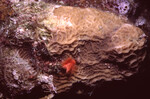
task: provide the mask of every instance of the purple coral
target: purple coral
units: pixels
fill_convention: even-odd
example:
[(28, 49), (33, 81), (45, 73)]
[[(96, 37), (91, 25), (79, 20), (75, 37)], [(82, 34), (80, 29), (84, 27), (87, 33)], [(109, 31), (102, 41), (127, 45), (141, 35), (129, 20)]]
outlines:
[[(130, 3), (126, 0), (117, 0), (118, 2), (117, 1), (118, 6), (117, 7), (120, 14), (124, 14), (123, 15), (128, 13), (130, 8)], [(120, 2), (119, 3), (119, 1), (120, 1)]]
[(119, 14), (124, 15), (128, 13), (130, 9), (130, 2), (127, 0), (104, 0), (104, 2), (102, 4), (104, 8), (107, 8), (111, 10), (116, 12), (116, 10)]

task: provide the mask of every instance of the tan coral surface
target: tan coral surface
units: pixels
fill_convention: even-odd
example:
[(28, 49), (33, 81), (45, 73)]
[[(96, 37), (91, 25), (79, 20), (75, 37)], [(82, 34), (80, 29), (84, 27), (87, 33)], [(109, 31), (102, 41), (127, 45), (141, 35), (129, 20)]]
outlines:
[(61, 77), (57, 75), (54, 77), (55, 85), (57, 89), (58, 93), (66, 90), (64, 89), (69, 89), (72, 84), (78, 82), (82, 82), (90, 85), (95, 83), (103, 79), (107, 81), (108, 80), (117, 79), (121, 79), (125, 76), (129, 76), (133, 74), (137, 71), (140, 66), (140, 63), (144, 60), (146, 53), (145, 51), (142, 51), (145, 46), (146, 41), (145, 36), (142, 30), (138, 28), (131, 24), (121, 17), (117, 16), (114, 14), (109, 12), (105, 12), (91, 8), (81, 8), (75, 7), (62, 6), (54, 8), (52, 12), (45, 14), (44, 18), (39, 16), (39, 24), (43, 25), (46, 29), (50, 31), (50, 38), (45, 39), (47, 49), (51, 55), (64, 55), (64, 57), (72, 56), (76, 60), (78, 69), (76, 71), (71, 77), (61, 76)]

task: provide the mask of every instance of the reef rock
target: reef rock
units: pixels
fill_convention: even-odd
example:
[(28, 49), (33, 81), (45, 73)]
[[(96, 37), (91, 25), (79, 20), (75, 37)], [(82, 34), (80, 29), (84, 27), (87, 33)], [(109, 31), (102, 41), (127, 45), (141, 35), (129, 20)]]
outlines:
[[(53, 76), (53, 82), (54, 86), (51, 84), (52, 89), (58, 93), (64, 92), (72, 87), (73, 84), (79, 82), (89, 86), (95, 85), (102, 80), (104, 81), (121, 80), (138, 72), (138, 70), (144, 60), (146, 55), (146, 51), (145, 49), (147, 40), (145, 35), (143, 31), (139, 28), (133, 25), (124, 18), (118, 16), (110, 12), (106, 12), (92, 8), (84, 8), (64, 6), (57, 5), (51, 4), (46, 4), (43, 2), (38, 3), (33, 3), (24, 5), (21, 3), (14, 5), (13, 8), (18, 15), (11, 18), (10, 23), (6, 23), (1, 30), (1, 35), (8, 40), (4, 43), (15, 48), (17, 46), (22, 48), (24, 44), (32, 45), (28, 48), (33, 55), (31, 59), (27, 56), (27, 61), (19, 60), (23, 65), (17, 64), (17, 62), (13, 62), (11, 67), (7, 60), (3, 58), (7, 56), (3, 54), (5, 49), (0, 49), (2, 50), (0, 54), (1, 61), (4, 61), (5, 65), (0, 64), (0, 68), (2, 72), (0, 73), (0, 77), (4, 79), (0, 82), (3, 82), (7, 80), (6, 85), (11, 86), (7, 84), (15, 81), (11, 79), (8, 81), (9, 75), (5, 77), (2, 75), (9, 73), (13, 76), (12, 74), (17, 73), (14, 68), (22, 69), (23, 72), (28, 71), (27, 74), (22, 73), (27, 76), (30, 69), (32, 75), (40, 72), (36, 70), (40, 68), (42, 72)], [(64, 67), (63, 69), (62, 63), (65, 59), (71, 57), (76, 63), (74, 72), (68, 73), (64, 72)], [(29, 90), (34, 84), (30, 82), (30, 85), (26, 85)], [(10, 70), (5, 72), (2, 67), (10, 68)], [(37, 61), (31, 62), (28, 61), (34, 59)], [(28, 66), (30, 68), (26, 69), (25, 70), (24, 66)], [(15, 60), (16, 58), (11, 58), (11, 60)], [(40, 64), (41, 60), (44, 64)], [(9, 31), (5, 31), (6, 28)], [(10, 55), (9, 57), (15, 57)], [(35, 62), (39, 62), (39, 65)], [(13, 78), (17, 80), (17, 77)], [(42, 83), (44, 80), (42, 78)], [(37, 82), (40, 80), (36, 80)]]

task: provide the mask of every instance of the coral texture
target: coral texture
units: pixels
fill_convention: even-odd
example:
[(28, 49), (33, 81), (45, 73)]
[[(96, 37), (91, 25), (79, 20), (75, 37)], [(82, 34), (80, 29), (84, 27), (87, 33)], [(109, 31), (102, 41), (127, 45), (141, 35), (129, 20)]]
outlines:
[[(10, 18), (9, 22), (5, 22), (2, 26), (0, 30), (0, 35), (4, 40), (0, 40), (0, 72), (1, 84), (10, 90), (8, 91), (15, 95), (15, 93), (19, 94), (23, 91), (29, 91), (34, 87), (38, 85), (45, 85), (45, 87), (49, 89), (49, 93), (59, 93), (64, 92), (72, 88), (73, 84), (77, 83), (79, 82), (89, 86), (94, 86), (101, 81), (121, 80), (138, 72), (138, 70), (144, 60), (147, 53), (145, 49), (147, 40), (145, 35), (143, 31), (139, 28), (133, 25), (124, 18), (113, 13), (95, 9), (93, 8), (84, 8), (64, 6), (52, 4), (48, 4), (44, 2), (35, 2), (27, 4), (20, 2), (18, 3), (14, 3), (13, 8), (16, 14), (16, 16)], [(66, 73), (74, 68), (75, 65), (76, 70), (70, 74)], [(66, 59), (70, 58), (71, 56), (71, 60), (67, 61)]]
[[(146, 53), (143, 49), (146, 42), (145, 35), (142, 30), (130, 24), (120, 17), (118, 17), (112, 13), (99, 11), (91, 8), (87, 8), (83, 9), (79, 8), (67, 7), (60, 7), (53, 10), (52, 16), (50, 15), (43, 19), (41, 17), (39, 24), (41, 24), (51, 31), (51, 39), (47, 38), (48, 43), (46, 45), (50, 55), (59, 55), (63, 54), (63, 56), (70, 54), (76, 61), (78, 70), (67, 81), (67, 76), (57, 77), (53, 80), (59, 83), (55, 83), (57, 87), (58, 92), (64, 91), (75, 82), (82, 82), (88, 84), (93, 84), (102, 79), (106, 80), (118, 79), (122, 79), (126, 76), (129, 76), (138, 71), (139, 65), (144, 59)], [(61, 80), (62, 78), (66, 80)]]

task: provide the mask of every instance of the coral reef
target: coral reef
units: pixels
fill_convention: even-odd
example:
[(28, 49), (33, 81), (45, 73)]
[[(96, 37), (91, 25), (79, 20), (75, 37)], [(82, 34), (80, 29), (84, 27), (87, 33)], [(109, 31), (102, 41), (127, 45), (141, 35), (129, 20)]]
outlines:
[[(0, 28), (0, 38), (2, 38), (0, 42), (0, 85), (9, 90), (7, 92), (3, 92), (5, 96), (12, 97), (19, 95), (23, 93), (29, 93), (34, 87), (40, 86), (50, 94), (49, 97), (53, 97), (55, 93), (59, 94), (60, 93), (65, 92), (73, 87), (74, 84), (78, 83), (82, 83), (88, 86), (95, 86), (103, 81), (123, 80), (128, 77), (137, 73), (143, 62), (147, 54), (146, 45), (147, 47), (147, 37), (143, 31), (139, 28), (130, 23), (126, 18), (117, 15), (113, 13), (96, 9), (91, 7), (87, 8), (74, 7), (52, 4), (46, 3), (42, 1), (38, 2), (31, 0), (31, 2), (25, 3), (29, 0), (25, 0), (21, 2), (11, 0), (13, 4), (11, 6), (15, 13), (15, 16), (8, 18), (8, 21), (5, 21)], [(102, 1), (100, 0), (100, 5), (104, 4), (105, 8), (112, 10), (116, 9), (119, 13), (123, 15), (127, 14), (130, 8), (130, 3), (126, 0), (114, 0), (116, 1), (109, 0), (109, 2), (106, 0)], [(71, 5), (69, 0), (63, 0), (65, 5), (65, 3)], [(84, 5), (85, 0), (80, 0), (80, 2)], [(93, 2), (92, 0), (87, 0), (86, 2)], [(113, 6), (111, 9), (111, 5), (113, 1)], [(70, 1), (73, 3), (78, 1)], [(95, 0), (95, 2), (99, 2)]]

